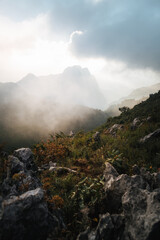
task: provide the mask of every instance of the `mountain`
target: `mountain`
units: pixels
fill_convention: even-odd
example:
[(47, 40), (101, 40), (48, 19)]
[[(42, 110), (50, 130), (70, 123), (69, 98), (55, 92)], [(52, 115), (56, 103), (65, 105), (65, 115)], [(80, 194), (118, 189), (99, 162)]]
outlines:
[(136, 105), (144, 101), (148, 98), (150, 94), (153, 94), (159, 91), (160, 89), (160, 83), (157, 84), (153, 85), (152, 85), (148, 87), (144, 87), (133, 90), (128, 96), (122, 98), (114, 104), (110, 105), (106, 111), (106, 113), (110, 116), (118, 116), (120, 113), (119, 108), (126, 107), (132, 108)]
[(102, 109), (105, 105), (105, 99), (99, 88), (99, 87), (95, 79), (86, 68), (82, 68), (79, 66), (75, 66), (71, 67), (67, 67), (62, 74), (45, 76), (40, 76), (38, 77), (32, 74), (29, 74), (21, 80), (17, 82), (18, 85), (24, 88), (26, 92), (36, 96), (42, 98), (48, 99), (58, 103), (72, 104), (81, 105), (93, 108), (98, 108)]
[(150, 94), (153, 94), (159, 91), (160, 89), (160, 83), (159, 83), (146, 87), (139, 88), (134, 90), (129, 94), (127, 98), (130, 99), (135, 99), (135, 100), (144, 98), (145, 97), (149, 97)]
[(4, 83), (0, 84), (0, 144), (4, 143), (8, 149), (13, 149), (16, 147), (29, 146), (33, 143), (38, 141), (42, 138), (46, 138), (50, 134), (61, 131), (68, 133), (71, 131), (90, 130), (105, 122), (107, 114), (100, 110), (94, 109), (88, 106), (100, 105), (103, 101), (103, 96), (102, 96), (95, 79), (91, 76), (88, 70), (77, 67), (71, 67), (65, 70), (62, 74), (37, 77), (33, 74), (29, 74), (25, 77), (16, 83)]
[(0, 101), (1, 105), (3, 101), (3, 103), (11, 102), (13, 101), (22, 99), (25, 94), (26, 94), (24, 90), (23, 89), (22, 87), (15, 83), (9, 82), (7, 83), (1, 83), (0, 86)]

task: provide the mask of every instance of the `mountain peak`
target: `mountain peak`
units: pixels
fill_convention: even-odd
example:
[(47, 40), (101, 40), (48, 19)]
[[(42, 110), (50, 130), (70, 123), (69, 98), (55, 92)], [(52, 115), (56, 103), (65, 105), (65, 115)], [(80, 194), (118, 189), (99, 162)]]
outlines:
[(37, 76), (31, 73), (28, 74), (19, 81), (18, 80), (18, 84), (23, 82), (24, 83), (36, 80), (39, 78)]
[(83, 75), (90, 76), (91, 75), (88, 69), (86, 68), (82, 68), (81, 66), (77, 65), (69, 67), (68, 67), (64, 70), (63, 75), (73, 75), (71, 76), (76, 75)]

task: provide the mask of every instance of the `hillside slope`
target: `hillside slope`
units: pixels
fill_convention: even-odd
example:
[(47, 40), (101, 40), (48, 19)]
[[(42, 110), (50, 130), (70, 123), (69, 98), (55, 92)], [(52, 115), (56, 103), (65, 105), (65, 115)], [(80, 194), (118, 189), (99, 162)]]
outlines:
[[(51, 212), (61, 209), (66, 226), (64, 230), (57, 233), (57, 236), (51, 236), (51, 239), (66, 239), (70, 240), (81, 239), (88, 234), (89, 230), (81, 235), (82, 238), (77, 238), (78, 234), (83, 231), (89, 226), (93, 233), (100, 228), (101, 222), (105, 229), (109, 229), (103, 223), (103, 213), (106, 220), (119, 215), (119, 219), (123, 220), (123, 214), (125, 213), (126, 221), (135, 231), (140, 228), (135, 224), (135, 220), (128, 222), (127, 216), (132, 216), (136, 208), (137, 221), (143, 222), (148, 218), (150, 229), (145, 228), (145, 235), (152, 233), (151, 224), (153, 224), (152, 213), (159, 216), (159, 212), (154, 211), (154, 205), (159, 206), (159, 199), (158, 203), (149, 200), (148, 196), (152, 197), (152, 193), (156, 194), (160, 186), (159, 181), (160, 156), (160, 92), (152, 95), (145, 101), (137, 105), (132, 109), (123, 108), (122, 114), (117, 117), (109, 118), (105, 124), (90, 132), (79, 132), (70, 136), (63, 133), (57, 134), (53, 134), (48, 141), (43, 141), (33, 147), (35, 161), (39, 169), (38, 173), (45, 191), (45, 197), (48, 207)], [(123, 194), (129, 194), (130, 183), (134, 190), (129, 201), (130, 207), (127, 211), (123, 212), (121, 199)], [(2, 182), (6, 162), (1, 157), (0, 178)], [(21, 175), (16, 174), (12, 177), (11, 182), (18, 181), (21, 179)], [(118, 238), (124, 230), (123, 221), (118, 223), (123, 228), (118, 230)], [(147, 205), (152, 206), (151, 215), (145, 210)], [(145, 205), (140, 202), (147, 201)], [(132, 168), (134, 164), (139, 165)], [(105, 238), (99, 237), (100, 240)], [(147, 195), (143, 194), (147, 191)], [(24, 149), (19, 150), (24, 152)], [(141, 239), (144, 239), (142, 234)], [(134, 206), (132, 204), (134, 199)], [(124, 207), (126, 206), (123, 201)]]

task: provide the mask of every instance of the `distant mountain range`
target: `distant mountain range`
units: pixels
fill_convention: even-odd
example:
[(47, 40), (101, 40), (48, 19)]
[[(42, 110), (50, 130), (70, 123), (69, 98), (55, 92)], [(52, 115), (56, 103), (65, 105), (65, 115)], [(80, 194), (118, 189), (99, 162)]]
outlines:
[(62, 131), (69, 133), (72, 129), (73, 131), (84, 130), (90, 130), (105, 122), (108, 116), (103, 111), (94, 109), (91, 107), (96, 107), (98, 108), (105, 103), (105, 101), (94, 78), (87, 69), (75, 66), (66, 69), (62, 74), (45, 76), (38, 77), (32, 74), (29, 74), (21, 80), (15, 83), (0, 83), (0, 144), (3, 143), (12, 148), (26, 146), (38, 141), (40, 138), (44, 138), (55, 132)]
[(71, 131), (90, 130), (104, 123), (109, 116), (114, 116), (119, 114), (119, 107), (127, 106), (131, 108), (135, 105), (148, 98), (149, 94), (156, 92), (160, 89), (160, 84), (157, 84), (150, 87), (141, 88), (133, 91), (130, 95), (120, 100), (105, 111), (98, 110), (98, 108), (105, 106), (105, 99), (99, 88), (95, 79), (86, 68), (82, 68), (78, 66), (66, 68), (62, 74), (43, 76), (38, 77), (32, 74), (29, 74), (18, 82), (0, 83), (0, 144), (4, 143), (9, 148), (13, 149), (17, 147), (29, 146), (42, 138), (46, 138), (50, 134), (61, 131), (68, 133)]
[(42, 76), (38, 77), (32, 74), (29, 74), (21, 80), (16, 83), (20, 86), (28, 93), (38, 97), (48, 99), (58, 103), (72, 104), (81, 105), (89, 107), (102, 109), (105, 105), (105, 99), (99, 88), (99, 87), (94, 77), (90, 73), (87, 68), (82, 68), (79, 66), (75, 66), (71, 67), (67, 67), (62, 74), (54, 75)]
[(132, 91), (128, 96), (128, 97), (125, 98), (129, 99), (133, 99), (138, 100), (146, 97), (148, 98), (150, 94), (153, 94), (159, 91), (160, 89), (160, 83), (159, 83), (146, 87), (139, 88)]
[(159, 83), (146, 87), (139, 88), (132, 91), (129, 95), (125, 97), (120, 99), (120, 100), (113, 104), (109, 106), (107, 110), (105, 112), (110, 116), (117, 116), (121, 113), (118, 109), (125, 106), (126, 107), (132, 108), (136, 105), (147, 99), (148, 99), (149, 95), (158, 92), (160, 89), (160, 83)]

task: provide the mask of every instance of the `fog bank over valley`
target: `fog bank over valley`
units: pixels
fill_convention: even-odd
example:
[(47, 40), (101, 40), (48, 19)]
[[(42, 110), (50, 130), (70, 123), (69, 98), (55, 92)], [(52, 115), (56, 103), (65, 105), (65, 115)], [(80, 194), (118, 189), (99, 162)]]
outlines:
[(74, 66), (66, 69), (62, 74), (45, 76), (38, 77), (32, 74), (29, 74), (18, 82), (14, 83), (0, 83), (0, 112), (1, 142), (7, 145), (12, 143), (13, 146), (21, 142), (21, 145), (30, 144), (34, 141), (38, 141), (49, 136), (49, 134), (53, 134), (56, 132), (63, 131), (68, 135), (70, 131), (87, 130), (91, 130), (100, 124), (104, 123), (108, 115), (99, 109), (105, 106), (105, 99), (99, 88), (95, 79), (89, 72), (89, 71), (78, 66)]

